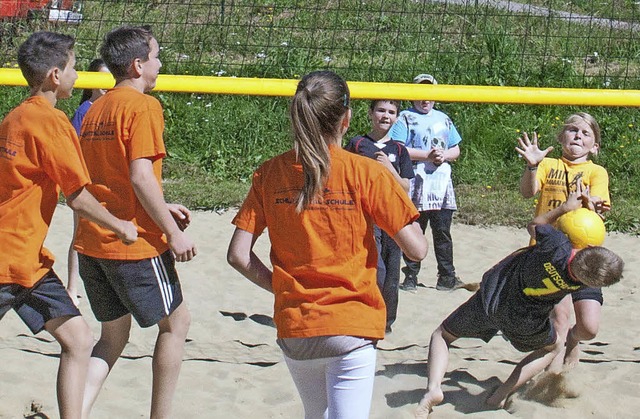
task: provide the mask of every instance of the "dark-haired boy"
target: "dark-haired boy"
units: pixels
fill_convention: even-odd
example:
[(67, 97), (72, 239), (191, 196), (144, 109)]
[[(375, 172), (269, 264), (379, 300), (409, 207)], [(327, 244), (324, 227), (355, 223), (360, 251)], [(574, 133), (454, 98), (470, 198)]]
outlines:
[(189, 223), (191, 215), (186, 207), (165, 202), (161, 185), (162, 160), (166, 153), (163, 139), (164, 121), (160, 102), (146, 93), (154, 88), (161, 65), (158, 44), (148, 28), (126, 26), (115, 29), (106, 35), (100, 53), (116, 81), (116, 85), (92, 105), (86, 115), (81, 128), (81, 146), (92, 180), (91, 191), (114, 213), (135, 223), (140, 231), (138, 242), (129, 247), (120, 246), (104, 229), (86, 220), (80, 220), (75, 248), (79, 253), (79, 268), (93, 312), (102, 325), (100, 338), (93, 350), (87, 381), (82, 416), (88, 417), (102, 385), (128, 342), (132, 316), (141, 327), (159, 326), (152, 363), (153, 379), (150, 418), (162, 418), (170, 416), (172, 401), (180, 370), (185, 341), (190, 323), (190, 316), (183, 297), (174, 261), (190, 261), (196, 254), (195, 244), (183, 231)]
[(114, 232), (117, 239), (129, 244), (136, 240), (137, 230), (131, 222), (119, 220), (109, 213), (86, 189), (90, 181), (80, 150), (76, 133), (65, 114), (55, 108), (58, 99), (70, 97), (77, 74), (75, 70), (74, 39), (70, 36), (47, 32), (35, 32), (18, 49), (18, 64), (30, 88), (30, 96), (6, 116), (0, 125), (0, 251), (0, 318), (12, 307), (35, 335), (45, 329), (61, 344), (61, 351), (57, 384), (57, 392), (60, 418), (80, 418), (82, 399), (93, 337), (91, 331), (52, 268), (54, 257), (43, 245), (58, 199), (59, 189), (66, 195), (68, 205), (80, 216), (93, 221)]
[[(348, 151), (377, 160), (390, 171), (406, 192), (409, 191), (410, 180), (414, 177), (413, 166), (407, 150), (403, 144), (392, 139), (389, 135), (389, 131), (397, 119), (399, 108), (399, 101), (382, 99), (374, 100), (370, 102), (368, 114), (372, 126), (369, 134), (353, 137), (345, 147)], [(391, 333), (393, 324), (397, 318), (398, 294), (402, 251), (392, 237), (378, 227), (374, 225), (374, 234), (378, 250), (377, 283), (385, 302), (386, 310), (386, 333)]]
[(460, 337), (479, 338), (487, 342), (500, 331), (518, 351), (530, 352), (514, 369), (510, 376), (486, 401), (488, 408), (502, 408), (508, 396), (548, 366), (561, 350), (566, 338), (556, 333), (550, 314), (556, 304), (572, 292), (587, 287), (607, 287), (621, 280), (624, 263), (618, 255), (602, 247), (590, 247), (582, 249), (573, 249), (570, 241), (564, 234), (550, 226), (562, 214), (581, 207), (587, 196), (580, 191), (569, 195), (566, 202), (551, 211), (537, 216), (528, 227), (536, 241), (535, 245), (514, 252), (485, 273), (478, 292), (446, 318), (431, 336), (428, 360), (428, 381), (427, 390), (416, 413), (416, 418), (426, 418), (433, 407), (443, 401), (441, 384), (447, 369), (450, 344)]

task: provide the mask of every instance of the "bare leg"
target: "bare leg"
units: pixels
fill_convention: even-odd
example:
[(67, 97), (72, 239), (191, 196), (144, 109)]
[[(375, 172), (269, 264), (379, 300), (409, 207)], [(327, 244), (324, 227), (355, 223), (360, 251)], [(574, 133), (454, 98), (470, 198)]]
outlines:
[(66, 316), (48, 321), (45, 325), (45, 329), (58, 341), (61, 346), (60, 362), (57, 377), (57, 395), (60, 417), (64, 419), (77, 419), (81, 417), (82, 399), (93, 341), (93, 337), (90, 328), (81, 316), (70, 317)]
[(444, 397), (441, 387), (442, 382), (448, 366), (450, 344), (458, 338), (445, 331), (441, 324), (432, 334), (430, 342), (428, 360), (428, 380), (427, 391), (421, 401), (415, 414), (416, 419), (424, 419), (428, 417), (433, 407), (441, 403)]
[(548, 371), (557, 374), (562, 373), (565, 354), (565, 348), (564, 343), (570, 329), (570, 318), (573, 307), (571, 295), (567, 295), (555, 306), (550, 316), (551, 320), (553, 323), (557, 338), (563, 343), (560, 347), (560, 351), (548, 367)]
[(158, 419), (170, 417), (172, 402), (181, 367), (185, 341), (190, 324), (190, 315), (186, 306), (183, 302), (177, 309), (158, 323), (159, 329), (153, 359), (153, 383), (150, 419)]
[(579, 361), (580, 350), (578, 342), (593, 339), (598, 333), (601, 315), (601, 306), (599, 302), (594, 300), (585, 299), (577, 301), (573, 304), (576, 316), (576, 323), (573, 328), (569, 331), (567, 338), (566, 354), (564, 356), (564, 364), (565, 368), (570, 369), (575, 367)]
[(564, 342), (562, 341), (535, 351), (526, 356), (515, 368), (506, 381), (487, 399), (486, 403), (488, 407), (496, 409), (503, 407), (507, 397), (536, 375), (545, 369), (559, 353)]
[(102, 386), (113, 366), (121, 354), (128, 341), (131, 325), (131, 315), (128, 314), (112, 321), (102, 323), (101, 328), (101, 335), (99, 340), (94, 347), (91, 356), (84, 395), (82, 411), (82, 417), (86, 419), (90, 416), (90, 412), (97, 398), (99, 392)]

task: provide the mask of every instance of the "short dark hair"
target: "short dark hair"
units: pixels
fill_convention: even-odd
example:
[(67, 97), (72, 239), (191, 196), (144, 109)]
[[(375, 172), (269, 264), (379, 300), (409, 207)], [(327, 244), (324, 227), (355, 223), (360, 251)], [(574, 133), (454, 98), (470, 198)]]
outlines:
[(400, 110), (400, 102), (399, 100), (389, 99), (375, 99), (371, 101), (369, 105), (369, 110), (373, 111), (376, 107), (379, 102), (386, 102), (395, 106), (397, 111), (399, 112)]
[(594, 246), (579, 250), (571, 261), (569, 267), (571, 272), (575, 278), (586, 285), (593, 287), (606, 287), (619, 282), (622, 277), (624, 266), (624, 262), (620, 256), (608, 249), (598, 246)]
[(67, 65), (75, 43), (74, 38), (68, 35), (44, 31), (32, 33), (26, 41), (21, 44), (18, 50), (18, 63), (22, 73), (30, 88), (38, 87), (42, 85), (49, 71), (54, 68), (64, 69)]
[(150, 26), (123, 26), (110, 31), (105, 37), (103, 43), (100, 49), (100, 54), (106, 63), (107, 67), (116, 79), (127, 78), (129, 68), (133, 61), (137, 59), (144, 61), (148, 61), (151, 48), (151, 40), (153, 36)]
[[(92, 60), (88, 66), (87, 71), (92, 72), (98, 72), (101, 68), (106, 67), (106, 63), (101, 58), (97, 58)], [(84, 89), (80, 102), (80, 104), (90, 99), (93, 93), (93, 89)]]

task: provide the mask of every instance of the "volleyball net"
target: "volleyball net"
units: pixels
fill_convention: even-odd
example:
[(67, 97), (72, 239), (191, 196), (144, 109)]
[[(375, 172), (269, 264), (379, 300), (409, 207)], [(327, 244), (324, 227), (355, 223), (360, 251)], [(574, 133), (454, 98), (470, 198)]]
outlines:
[[(52, 30), (70, 34), (76, 38), (77, 69), (82, 70), (97, 54), (102, 38), (110, 29), (124, 24), (150, 25), (161, 46), (162, 72), (156, 90), (271, 96), (290, 96), (300, 75), (318, 69), (333, 70), (348, 80), (354, 98), (432, 99), (444, 102), (506, 103), (623, 106), (639, 106), (640, 70), (639, 14), (635, 3), (591, 0), (567, 3), (559, 0), (530, 0), (529, 4), (494, 0), (390, 0), (249, 0), (245, 1), (163, 0), (148, 1), (130, 0), (40, 1), (0, 0), (0, 77), (0, 85), (23, 85), (24, 81), (15, 67), (16, 47), (36, 30)], [(77, 87), (110, 87), (114, 81), (108, 77), (81, 72)], [(410, 82), (417, 73), (431, 73), (440, 83), (435, 86), (414, 86)]]

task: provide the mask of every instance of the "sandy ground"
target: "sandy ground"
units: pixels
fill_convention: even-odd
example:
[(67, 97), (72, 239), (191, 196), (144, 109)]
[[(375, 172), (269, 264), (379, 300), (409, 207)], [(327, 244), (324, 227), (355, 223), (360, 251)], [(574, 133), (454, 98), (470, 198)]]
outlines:
[[(192, 320), (174, 408), (175, 418), (303, 418), (302, 406), (275, 341), (275, 330), (271, 323), (272, 297), (242, 277), (226, 264), (225, 253), (234, 226), (230, 224), (234, 211), (222, 213), (196, 212), (189, 231), (199, 246), (199, 255), (191, 262), (178, 265)], [(567, 418), (636, 418), (640, 411), (640, 322), (635, 322), (640, 296), (638, 285), (640, 237), (613, 234), (604, 244), (625, 258), (626, 270), (622, 283), (606, 290), (601, 331), (595, 340), (582, 345), (581, 363), (566, 378), (566, 389), (578, 397), (560, 398), (553, 403), (530, 400), (522, 391), (514, 396), (509, 410), (486, 412), (480, 406), (485, 392), (507, 377), (513, 367), (523, 356), (498, 336), (488, 344), (475, 340), (460, 340), (451, 352), (450, 367), (444, 381), (445, 399), (432, 416), (436, 418), (455, 418), (465, 416), (480, 418), (549, 418), (561, 415)], [(435, 290), (435, 262), (431, 251), (422, 268), (420, 280), (423, 284), (415, 295), (401, 291), (398, 318), (392, 333), (380, 343), (371, 418), (411, 418), (426, 386), (426, 364), (429, 336), (444, 317), (471, 295), (468, 291), (441, 292)], [(59, 346), (46, 332), (34, 337), (16, 315), (11, 311), (0, 323), (0, 418), (24, 418), (35, 407), (50, 418), (57, 417), (55, 383)], [(129, 344), (101, 392), (93, 413), (93, 418), (128, 418), (147, 417), (150, 402), (151, 356), (156, 330), (134, 326)], [(525, 230), (500, 227), (482, 228), (455, 224), (453, 230), (457, 272), (467, 282), (479, 281), (482, 273), (507, 254), (528, 242)], [(46, 245), (57, 257), (55, 269), (62, 278), (66, 278), (66, 253), (72, 229), (72, 213), (67, 207), (58, 206)], [(97, 337), (100, 329), (83, 297), (80, 307)], [(257, 252), (268, 261), (268, 240), (261, 238), (257, 245)]]

